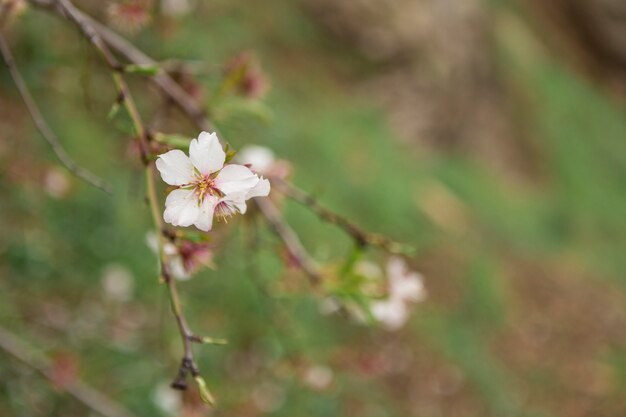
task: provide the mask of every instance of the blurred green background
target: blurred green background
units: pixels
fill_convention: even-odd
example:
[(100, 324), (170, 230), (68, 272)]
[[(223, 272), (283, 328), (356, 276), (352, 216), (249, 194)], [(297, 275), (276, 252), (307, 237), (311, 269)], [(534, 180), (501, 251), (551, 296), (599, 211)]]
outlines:
[[(584, 25), (567, 26), (567, 1), (553, 3), (505, 1), (286, 1), (209, 0), (193, 3), (188, 14), (168, 15), (163, 2), (150, 5), (151, 22), (132, 31), (111, 12), (109, 2), (75, 2), (100, 21), (108, 20), (155, 59), (190, 61), (212, 117), (234, 148), (260, 143), (294, 164), (294, 182), (358, 224), (416, 247), (410, 266), (424, 275), (429, 298), (414, 308), (410, 322), (397, 333), (319, 314), (319, 297), (310, 291), (301, 273), (283, 265), (280, 245), (263, 222), (240, 217), (216, 254), (217, 270), (206, 270), (180, 285), (185, 310), (195, 331), (229, 339), (227, 346), (196, 346), (200, 367), (219, 404), (214, 411), (202, 407), (192, 393), (185, 396), (181, 409), (166, 387), (176, 372), (181, 352), (164, 285), (158, 284), (156, 258), (144, 241), (152, 225), (144, 199), (143, 175), (120, 120), (106, 120), (116, 92), (99, 58), (70, 25), (40, 10), (27, 10), (5, 28), (18, 64), (48, 120), (73, 158), (114, 184), (112, 197), (67, 175), (37, 133), (4, 67), (0, 73), (0, 324), (52, 358), (54, 366), (67, 369), (141, 416), (196, 415), (229, 416), (626, 416), (626, 118), (624, 112), (624, 73), (609, 59), (598, 57), (579, 34)], [(0, 416), (90, 416), (88, 409), (0, 350)], [(350, 239), (303, 208), (286, 201), (284, 213), (316, 260), (333, 265), (350, 252)], [(210, 101), (221, 80), (223, 65), (242, 51), (254, 51), (271, 86), (265, 98)], [(147, 120), (163, 101), (145, 79), (131, 75), (131, 87)], [(163, 129), (195, 137), (197, 130), (174, 111)], [(133, 284), (123, 297), (108, 294), (103, 284), (112, 273)], [(366, 255), (383, 264), (384, 255), (372, 250)], [(259, 248), (249, 244), (254, 231), (259, 232)]]

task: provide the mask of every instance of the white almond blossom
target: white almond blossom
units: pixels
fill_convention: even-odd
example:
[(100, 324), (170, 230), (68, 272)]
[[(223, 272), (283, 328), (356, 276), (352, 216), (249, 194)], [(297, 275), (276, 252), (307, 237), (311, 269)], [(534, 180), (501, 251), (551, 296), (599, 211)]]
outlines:
[(269, 181), (255, 174), (246, 166), (234, 164), (225, 164), (226, 155), (215, 133), (202, 132), (197, 139), (192, 140), (189, 147), (189, 157), (182, 150), (172, 150), (159, 156), (155, 164), (165, 182), (177, 188), (168, 195), (165, 204), (164, 220), (172, 225), (186, 227), (193, 225), (203, 231), (211, 231), (214, 215), (222, 219), (237, 213), (246, 213), (246, 200), (255, 197), (268, 196), (270, 189)]
[(371, 307), (371, 311), (374, 318), (390, 330), (399, 330), (408, 320), (410, 316), (408, 302), (416, 303), (422, 301), (426, 298), (426, 292), (422, 277), (419, 273), (409, 270), (404, 260), (399, 257), (393, 257), (388, 261), (387, 268), (388, 290), (389, 294), (388, 298), (372, 303)]
[(248, 145), (244, 147), (237, 153), (236, 160), (243, 165), (249, 165), (253, 171), (267, 175), (276, 161), (273, 151), (269, 148), (257, 145)]
[(421, 274), (414, 271), (409, 270), (404, 260), (400, 257), (394, 256), (389, 259), (387, 266), (387, 276), (389, 283), (389, 288), (390, 298), (400, 299), (405, 301), (418, 302), (423, 301), (426, 296), (426, 292)]

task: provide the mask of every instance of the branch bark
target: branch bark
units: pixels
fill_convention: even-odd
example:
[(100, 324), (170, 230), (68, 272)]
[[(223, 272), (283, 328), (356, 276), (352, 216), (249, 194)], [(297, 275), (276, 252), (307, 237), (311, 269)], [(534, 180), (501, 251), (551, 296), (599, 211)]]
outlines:
[(9, 72), (30, 115), (34, 123), (41, 135), (46, 141), (60, 162), (70, 173), (101, 190), (110, 194), (112, 193), (112, 189), (111, 185), (93, 173), (77, 164), (69, 155), (54, 132), (48, 124), (30, 92), (25, 81), (22, 76), (15, 63), (13, 55), (6, 40), (2, 34), (0, 34), (0, 53)]
[[(0, 326), (0, 348), (18, 360), (34, 370), (52, 382), (55, 383), (50, 361), (47, 357), (37, 351), (27, 343), (11, 332)], [(79, 379), (75, 379), (69, 386), (63, 388), (65, 392), (84, 405), (95, 412), (105, 417), (136, 417), (131, 412), (105, 395)]]

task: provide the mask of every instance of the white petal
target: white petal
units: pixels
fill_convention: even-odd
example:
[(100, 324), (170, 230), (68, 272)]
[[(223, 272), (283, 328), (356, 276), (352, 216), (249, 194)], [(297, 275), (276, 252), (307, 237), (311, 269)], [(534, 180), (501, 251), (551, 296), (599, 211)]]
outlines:
[(172, 150), (159, 156), (156, 162), (156, 166), (160, 173), (163, 180), (170, 185), (185, 185), (191, 183), (193, 179), (193, 164), (186, 154), (180, 150)]
[(405, 324), (409, 317), (407, 308), (402, 301), (390, 299), (389, 300), (379, 301), (372, 304), (371, 309), (372, 315), (389, 330), (398, 330)]
[(251, 170), (244, 166), (232, 164), (224, 167), (216, 177), (215, 182), (218, 189), (225, 194), (243, 192), (247, 194), (259, 181), (258, 176), (254, 174)]
[(207, 175), (217, 171), (222, 168), (225, 160), (225, 153), (215, 133), (202, 132), (197, 139), (192, 140), (189, 147), (189, 152), (190, 158), (194, 165), (203, 175)]
[(246, 199), (257, 197), (264, 197), (268, 195), (270, 191), (270, 181), (261, 177), (257, 184), (246, 194)]
[(197, 228), (203, 231), (210, 231), (212, 227), (215, 207), (219, 198), (212, 196), (206, 196), (203, 202), (200, 207), (200, 211), (199, 215), (194, 223)]
[(397, 282), (390, 286), (391, 297), (415, 302), (419, 302), (424, 300), (426, 296), (426, 292), (424, 286), (423, 281), (420, 275), (416, 273), (414, 273)]
[(178, 189), (173, 191), (167, 196), (165, 204), (164, 220), (169, 223), (175, 226), (181, 226), (186, 227), (192, 225), (197, 219), (200, 213), (197, 196), (195, 192), (191, 190)]
[(256, 145), (244, 146), (237, 154), (236, 161), (242, 164), (249, 164), (254, 172), (267, 173), (275, 161), (274, 153), (268, 148)]

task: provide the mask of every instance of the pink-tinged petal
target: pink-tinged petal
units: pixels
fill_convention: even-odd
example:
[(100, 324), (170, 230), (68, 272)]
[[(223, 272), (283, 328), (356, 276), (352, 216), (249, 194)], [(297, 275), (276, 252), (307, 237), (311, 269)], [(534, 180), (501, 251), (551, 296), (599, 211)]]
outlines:
[(190, 159), (180, 150), (172, 150), (159, 156), (156, 162), (156, 166), (160, 173), (162, 178), (167, 184), (179, 186), (188, 184), (193, 181), (193, 165)]
[(270, 189), (270, 181), (261, 177), (257, 184), (246, 194), (246, 199), (257, 197), (264, 197), (269, 195)]
[(190, 144), (189, 151), (190, 158), (193, 164), (202, 175), (207, 175), (217, 171), (223, 167), (226, 155), (215, 133), (200, 132), (198, 139), (193, 139)]
[(220, 198), (216, 207), (215, 215), (221, 218), (226, 218), (231, 216), (237, 213), (243, 214), (247, 211), (247, 207), (245, 201), (245, 194), (241, 192), (239, 193), (233, 193), (224, 197)]
[(215, 181), (217, 188), (223, 193), (227, 195), (233, 193), (242, 193), (247, 194), (259, 181), (259, 177), (248, 168), (241, 165), (231, 164), (225, 166), (219, 173), (216, 178)]
[(166, 198), (165, 205), (164, 220), (169, 223), (175, 226), (181, 226), (186, 227), (194, 224), (200, 214), (200, 210), (196, 193), (191, 190), (178, 189), (171, 192)]
[(205, 196), (204, 200), (200, 206), (200, 212), (194, 224), (199, 229), (206, 232), (211, 230), (212, 228), (215, 207), (219, 198), (212, 196)]

